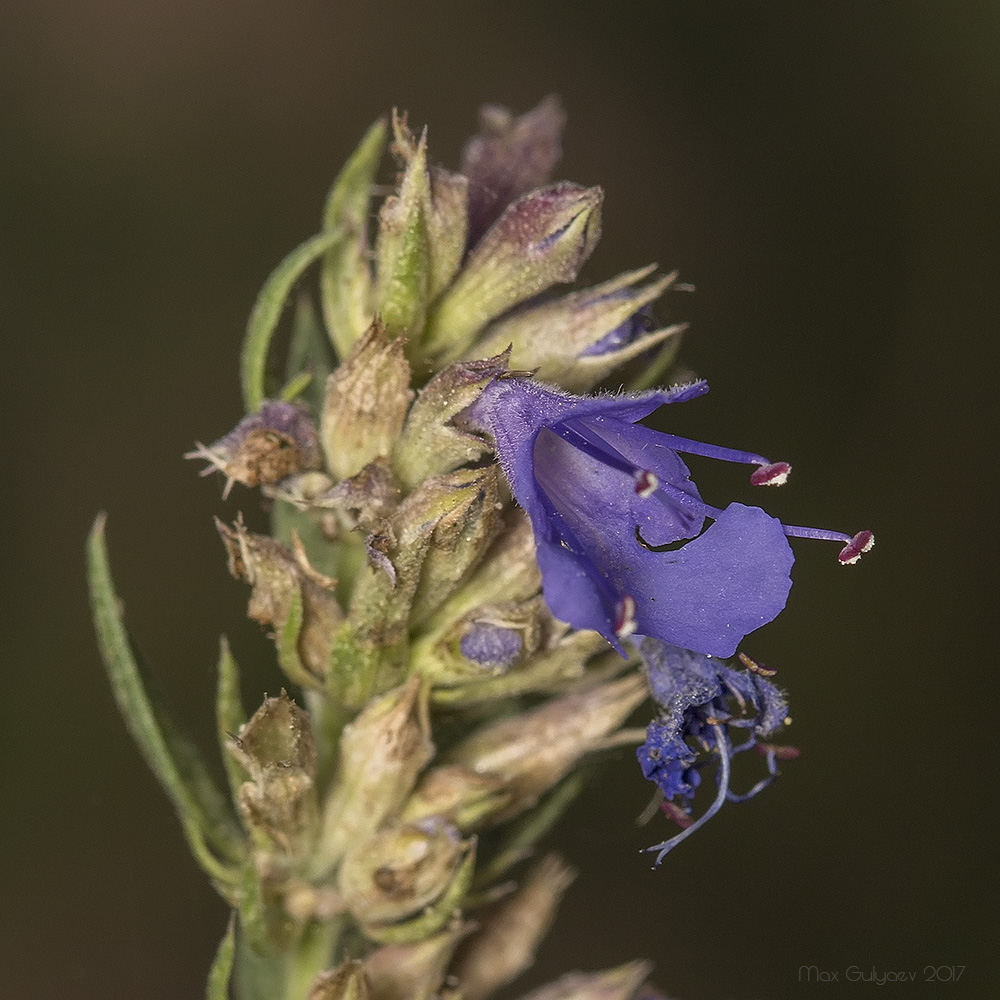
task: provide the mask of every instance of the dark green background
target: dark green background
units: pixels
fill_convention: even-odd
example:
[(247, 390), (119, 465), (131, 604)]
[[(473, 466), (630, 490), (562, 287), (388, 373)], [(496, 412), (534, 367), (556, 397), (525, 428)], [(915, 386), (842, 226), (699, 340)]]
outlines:
[[(286, 251), (316, 230), (327, 184), (370, 121), (396, 103), (430, 126), (432, 155), (453, 166), (481, 101), (499, 100), (522, 110), (556, 90), (571, 114), (561, 175), (606, 189), (604, 240), (583, 276), (592, 282), (655, 259), (697, 286), (697, 294), (670, 299), (673, 315), (693, 321), (683, 359), (714, 388), (709, 397), (663, 416), (677, 432), (793, 461), (793, 483), (762, 498), (787, 521), (878, 533), (879, 547), (855, 568), (837, 568), (833, 546), (797, 542), (796, 586), (785, 614), (749, 644), (789, 687), (802, 757), (765, 796), (725, 811), (653, 874), (638, 850), (665, 832), (632, 826), (649, 790), (625, 753), (570, 817), (564, 849), (582, 872), (530, 981), (648, 955), (661, 985), (682, 1000), (871, 994), (875, 987), (843, 983), (846, 966), (917, 972), (918, 985), (891, 994), (986, 996), (997, 985), (994, 826), (986, 824), (998, 699), (986, 567), (995, 568), (993, 375), (996, 215), (999, 18), (995, 4), (891, 2), (357, 3), (40, 0), (4, 5), (0, 60), (4, 503), (0, 987), (2, 998), (196, 998), (227, 915), (187, 856), (174, 817), (130, 745), (98, 664), (83, 595), (82, 542), (95, 511), (108, 509), (111, 552), (131, 625), (190, 727), (208, 742), (217, 633), (229, 632), (254, 697), (281, 686), (265, 641), (243, 618), (246, 592), (228, 578), (210, 515), (254, 508), (246, 490), (221, 503), (218, 481), (199, 480), (181, 452), (224, 432), (241, 414), (235, 363), (243, 324), (261, 281)], [(956, 987), (920, 985), (926, 966), (967, 965)], [(803, 964), (840, 972), (840, 987), (798, 984)], [(708, 498), (728, 500), (732, 470), (705, 470)]]

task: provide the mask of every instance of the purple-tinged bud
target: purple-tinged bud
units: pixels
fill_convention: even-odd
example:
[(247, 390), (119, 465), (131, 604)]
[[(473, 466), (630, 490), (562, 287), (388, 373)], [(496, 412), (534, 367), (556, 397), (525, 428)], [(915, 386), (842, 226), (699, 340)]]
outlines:
[(316, 852), (316, 875), (322, 876), (334, 868), (349, 846), (365, 840), (387, 821), (396, 815), (411, 792), (420, 773), (434, 754), (426, 703), (419, 678), (413, 678), (404, 685), (372, 701), (342, 732), (335, 780), (323, 809), (323, 826)]
[(497, 353), (512, 344), (511, 367), (532, 370), (538, 380), (553, 383), (574, 392), (588, 389), (626, 362), (682, 330), (682, 325), (652, 331), (646, 316), (647, 308), (676, 280), (676, 273), (659, 277), (645, 285), (640, 284), (653, 273), (655, 266), (649, 266), (619, 276), (598, 286), (517, 310), (491, 324), (480, 341), (470, 349), (470, 354)]
[(854, 535), (848, 543), (841, 551), (838, 556), (838, 561), (843, 565), (849, 565), (857, 562), (862, 554), (872, 549), (875, 543), (874, 534), (869, 530), (865, 530)]
[(563, 777), (583, 755), (599, 747), (602, 740), (615, 730), (646, 697), (644, 679), (636, 674), (623, 679), (553, 699), (530, 711), (486, 725), (463, 741), (448, 754), (449, 762), (463, 765), (481, 774), (495, 774), (504, 777), (512, 794), (512, 804), (498, 819), (508, 818), (531, 806)]
[(790, 464), (782, 461), (759, 466), (751, 475), (750, 480), (752, 486), (776, 486), (785, 484), (791, 471)]
[(476, 621), (469, 624), (460, 641), (460, 650), (465, 658), (484, 667), (505, 671), (519, 658), (524, 648), (523, 638), (519, 630), (485, 621)]
[(403, 354), (402, 341), (389, 339), (384, 327), (376, 321), (353, 348), (351, 353), (328, 379), (320, 425), (320, 437), (329, 471), (339, 481), (355, 475), (376, 458), (389, 455), (401, 432), (411, 399), (409, 366)]
[(211, 463), (201, 474), (206, 476), (217, 469), (228, 478), (222, 496), (227, 497), (234, 481), (250, 487), (277, 483), (297, 473), (321, 468), (321, 457), (316, 430), (307, 414), (295, 404), (281, 401), (265, 400), (257, 411), (244, 417), (231, 432), (207, 447), (197, 442), (195, 450), (186, 454), (184, 458), (201, 459)]
[(387, 944), (366, 956), (363, 965), (365, 974), (378, 1000), (429, 1000), (433, 997), (438, 997), (456, 947), (473, 929), (475, 925), (454, 918), (444, 930), (425, 939), (411, 944)]
[(228, 750), (253, 779), (240, 786), (238, 797), (241, 814), (249, 828), (260, 832), (285, 853), (292, 853), (296, 845), (315, 827), (317, 806), (314, 786), (316, 774), (316, 749), (310, 719), (283, 691), (279, 698), (267, 698), (247, 724), (229, 738)]
[(341, 895), (354, 918), (366, 929), (399, 923), (415, 916), (443, 895), (453, 880), (469, 848), (469, 844), (461, 840), (457, 830), (442, 821), (432, 820), (384, 828), (369, 838), (354, 842), (345, 855), (338, 876), (338, 885)]
[(231, 529), (216, 518), (216, 526), (229, 557), (229, 569), (234, 578), (246, 580), (253, 588), (248, 608), (248, 616), (263, 625), (273, 626), (282, 669), (294, 683), (319, 688), (327, 672), (335, 634), (343, 620), (343, 614), (326, 582), (306, 561), (302, 551), (296, 556), (277, 540), (249, 532), (239, 520)]
[(306, 1000), (369, 1000), (373, 995), (361, 962), (347, 958), (335, 969), (320, 973), (312, 982)]
[(463, 1000), (483, 1000), (518, 976), (533, 964), (538, 946), (549, 930), (562, 897), (575, 878), (575, 873), (556, 855), (550, 854), (532, 868), (517, 891), (506, 898), (480, 919), (480, 927), (463, 949), (453, 973), (458, 979)]
[(485, 233), (511, 201), (547, 183), (561, 155), (560, 141), (566, 118), (558, 97), (550, 95), (531, 111), (515, 118), (509, 110), (497, 105), (485, 105), (479, 109), (479, 133), (470, 140), (463, 151), (461, 171), (469, 180), (469, 241), (471, 246)]
[(525, 195), (509, 207), (471, 253), (452, 285), (443, 293), (429, 313), (423, 349), (440, 360), (450, 361), (462, 356), (485, 325), (509, 309), (559, 282), (571, 282), (596, 245), (600, 232), (600, 208), (603, 197), (602, 190), (563, 182)]
[(591, 973), (572, 972), (549, 984), (543, 986), (524, 996), (520, 1000), (633, 1000), (651, 971), (651, 965), (646, 962), (635, 961), (607, 971)]

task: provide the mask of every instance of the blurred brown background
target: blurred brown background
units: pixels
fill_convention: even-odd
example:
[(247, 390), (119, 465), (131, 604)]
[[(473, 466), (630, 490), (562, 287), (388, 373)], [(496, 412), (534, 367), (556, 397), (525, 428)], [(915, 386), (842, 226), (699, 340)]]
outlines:
[[(525, 109), (555, 90), (571, 114), (561, 175), (606, 187), (605, 238), (583, 276), (593, 281), (655, 259), (698, 287), (669, 301), (673, 316), (693, 321), (683, 360), (713, 385), (710, 397), (668, 415), (677, 432), (792, 460), (796, 478), (767, 505), (792, 523), (877, 531), (879, 547), (856, 568), (838, 569), (831, 546), (798, 542), (797, 583), (786, 613), (752, 642), (792, 693), (794, 740), (805, 752), (774, 788), (747, 805), (729, 807), (653, 874), (639, 849), (664, 833), (632, 825), (650, 789), (625, 753), (571, 814), (563, 844), (581, 873), (530, 985), (573, 967), (598, 968), (640, 955), (655, 959), (659, 984), (683, 1000), (800, 996), (799, 965), (841, 971), (824, 995), (864, 995), (874, 987), (844, 982), (848, 965), (884, 971), (967, 965), (958, 987), (921, 985), (921, 994), (987, 996), (997, 985), (993, 826), (985, 826), (996, 699), (986, 569), (995, 536), (993, 396), (995, 233), (1000, 21), (996, 5), (831, 0), (430, 3), (176, 0), (5, 3), (1, 35), (0, 318), (4, 339), (4, 694), (0, 707), (0, 998), (197, 997), (227, 914), (187, 856), (173, 815), (130, 744), (99, 667), (85, 604), (81, 545), (96, 510), (108, 509), (110, 545), (130, 624), (189, 726), (208, 744), (217, 633), (228, 632), (254, 698), (281, 685), (264, 638), (244, 621), (245, 591), (229, 579), (210, 515), (253, 507), (245, 490), (222, 504), (217, 481), (199, 480), (181, 452), (226, 431), (241, 414), (235, 363), (243, 325), (260, 283), (285, 252), (316, 230), (327, 185), (370, 121), (397, 103), (430, 128), (432, 155), (453, 166), (483, 100)], [(706, 495), (733, 480), (709, 470)]]

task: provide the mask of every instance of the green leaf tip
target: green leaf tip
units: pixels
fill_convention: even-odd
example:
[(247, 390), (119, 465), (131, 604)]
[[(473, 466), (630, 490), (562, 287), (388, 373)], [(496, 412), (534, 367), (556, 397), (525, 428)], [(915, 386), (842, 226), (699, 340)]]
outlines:
[(267, 395), (265, 379), (268, 350), (285, 304), (295, 284), (307, 268), (342, 237), (341, 229), (333, 229), (316, 235), (305, 241), (287, 255), (265, 281), (250, 315), (244, 340), (241, 358), (241, 376), (244, 402), (248, 412), (255, 412)]

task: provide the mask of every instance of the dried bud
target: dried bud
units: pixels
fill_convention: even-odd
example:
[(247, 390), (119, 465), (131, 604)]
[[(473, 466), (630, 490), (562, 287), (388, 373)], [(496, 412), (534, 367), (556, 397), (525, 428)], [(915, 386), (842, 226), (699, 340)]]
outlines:
[(527, 808), (564, 776), (581, 756), (599, 746), (601, 740), (619, 726), (646, 696), (644, 678), (634, 675), (587, 690), (555, 698), (528, 712), (488, 724), (458, 745), (448, 756), (448, 762), (462, 764), (481, 774), (494, 774), (503, 776), (512, 795), (511, 805), (497, 818), (502, 820)]
[(532, 965), (537, 948), (550, 927), (563, 894), (575, 878), (575, 873), (556, 856), (550, 854), (533, 867), (518, 890), (495, 906), (480, 922), (480, 927), (464, 948), (453, 971), (459, 981), (463, 1000), (482, 1000), (509, 982)]
[(273, 625), (282, 669), (294, 683), (320, 688), (329, 665), (334, 635), (343, 620), (343, 613), (322, 579), (306, 562), (302, 553), (297, 557), (279, 542), (266, 536), (251, 533), (239, 522), (231, 529), (216, 518), (216, 525), (229, 556), (229, 570), (234, 577), (245, 579), (253, 588), (248, 608), (248, 616), (264, 625)]
[(597, 243), (600, 230), (600, 207), (603, 195), (599, 188), (585, 188), (565, 182), (529, 193), (511, 205), (473, 250), (452, 285), (442, 294), (428, 316), (424, 349), (448, 362), (462, 356), (485, 325), (507, 310), (559, 282), (572, 282)]
[(524, 996), (521, 1000), (631, 1000), (641, 988), (651, 969), (650, 963), (636, 961), (605, 971), (593, 973), (574, 972), (565, 975), (554, 982), (541, 987)]
[(368, 1000), (373, 995), (368, 983), (361, 961), (346, 959), (335, 969), (321, 973), (315, 978), (308, 993), (307, 1000)]
[(561, 154), (560, 141), (566, 118), (558, 98), (550, 95), (531, 111), (515, 118), (508, 109), (495, 105), (484, 105), (479, 112), (480, 132), (468, 142), (463, 152), (461, 171), (469, 180), (469, 242), (474, 245), (512, 200), (547, 183)]
[(423, 326), (426, 313), (430, 259), (426, 213), (431, 197), (426, 158), (426, 129), (416, 144), (404, 122), (394, 113), (393, 118), (394, 142), (392, 150), (404, 160), (406, 166), (397, 193), (384, 201), (379, 214), (379, 229), (376, 246), (377, 287), (375, 297), (376, 313), (380, 315), (388, 334), (393, 337), (405, 332), (410, 340), (418, 338)]
[(413, 822), (433, 817), (441, 817), (464, 833), (480, 829), (493, 817), (503, 812), (508, 805), (511, 797), (502, 776), (494, 774), (481, 774), (463, 765), (445, 765), (428, 771), (402, 810), (400, 819), (405, 822)]
[(316, 431), (310, 419), (300, 407), (288, 402), (265, 400), (256, 412), (243, 418), (231, 432), (207, 447), (198, 443), (195, 450), (186, 454), (184, 458), (201, 458), (211, 463), (201, 474), (206, 475), (218, 469), (228, 478), (223, 495), (228, 495), (234, 481), (250, 487), (277, 483), (296, 473), (321, 468), (321, 457)]
[(316, 802), (314, 787), (316, 772), (316, 749), (309, 716), (283, 692), (279, 698), (267, 698), (248, 723), (241, 727), (239, 734), (230, 736), (228, 750), (253, 779), (240, 787), (238, 796), (241, 812), (249, 827), (264, 834), (285, 853), (290, 853), (315, 826)]
[(412, 790), (420, 772), (433, 756), (434, 748), (430, 741), (426, 702), (421, 697), (421, 685), (418, 678), (412, 678), (409, 682), (373, 701), (342, 731), (337, 775), (324, 809), (323, 826), (317, 851), (317, 875), (323, 876), (334, 868), (349, 846), (364, 841), (389, 819), (395, 816)]
[(355, 475), (376, 458), (389, 455), (400, 434), (413, 393), (409, 390), (410, 372), (401, 341), (389, 339), (384, 328), (377, 321), (353, 348), (351, 353), (328, 379), (320, 428), (320, 435), (329, 470), (337, 480), (347, 479)]
[(420, 392), (410, 410), (400, 439), (393, 453), (393, 466), (403, 485), (411, 489), (427, 477), (449, 472), (480, 457), (490, 446), (483, 436), (458, 427), (453, 423), (453, 419), (476, 400), (483, 389), (498, 375), (507, 369), (508, 355), (501, 354), (494, 358), (455, 364), (436, 374)]
[(370, 954), (364, 961), (364, 971), (376, 1000), (426, 1000), (437, 995), (443, 983), (452, 956), (458, 944), (474, 927), (454, 918), (442, 932), (412, 944), (392, 944), (383, 946)]
[(357, 921), (365, 928), (399, 923), (418, 914), (444, 894), (455, 877), (468, 848), (454, 828), (439, 820), (429, 820), (418, 823), (389, 827), (367, 839), (355, 841), (344, 857), (338, 877), (338, 885), (342, 898)]
[(586, 391), (617, 367), (681, 330), (681, 325), (650, 332), (645, 309), (676, 280), (676, 273), (658, 278), (645, 285), (639, 284), (653, 273), (654, 265), (618, 276), (600, 285), (517, 311), (493, 323), (471, 351), (477, 356), (498, 352), (512, 344), (511, 365), (514, 369), (533, 370), (538, 379), (577, 392)]

